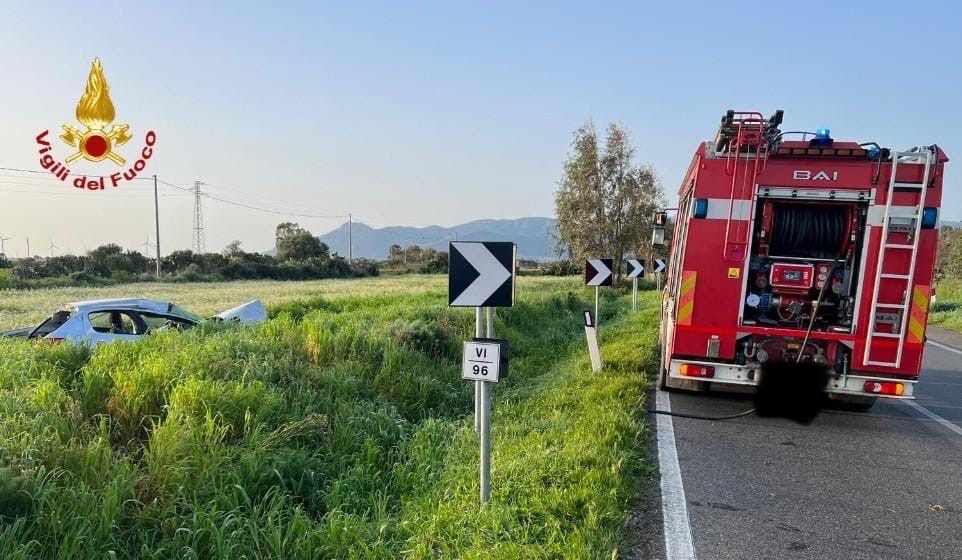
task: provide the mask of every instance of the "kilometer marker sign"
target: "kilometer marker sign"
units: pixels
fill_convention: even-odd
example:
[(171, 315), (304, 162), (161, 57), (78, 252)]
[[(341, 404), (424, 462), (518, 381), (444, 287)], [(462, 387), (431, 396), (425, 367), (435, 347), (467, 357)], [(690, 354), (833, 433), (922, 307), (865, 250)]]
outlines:
[(487, 342), (465, 341), (463, 349), (462, 378), (470, 380), (498, 383), (500, 375), (500, 359), (501, 345), (496, 342)]

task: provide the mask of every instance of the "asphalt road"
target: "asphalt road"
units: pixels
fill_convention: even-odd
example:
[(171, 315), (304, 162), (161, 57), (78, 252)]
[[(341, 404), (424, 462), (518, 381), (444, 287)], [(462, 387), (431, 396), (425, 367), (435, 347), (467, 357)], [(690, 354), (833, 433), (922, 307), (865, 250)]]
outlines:
[[(807, 427), (785, 420), (751, 416), (733, 421), (715, 422), (673, 418), (673, 430), (695, 556), (701, 560), (798, 558), (805, 559), (962, 559), (962, 433), (962, 355), (929, 344), (915, 402), (959, 428), (955, 431), (903, 402), (881, 401), (867, 413), (824, 411)], [(672, 393), (669, 398), (672, 411), (709, 415), (732, 414), (753, 406), (750, 400), (731, 396)]]

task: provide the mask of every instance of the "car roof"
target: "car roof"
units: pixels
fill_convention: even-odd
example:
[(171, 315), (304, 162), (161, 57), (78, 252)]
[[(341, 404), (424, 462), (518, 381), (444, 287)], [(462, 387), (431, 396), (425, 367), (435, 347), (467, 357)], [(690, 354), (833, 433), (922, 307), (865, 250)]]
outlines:
[(86, 300), (67, 304), (67, 307), (71, 307), (84, 312), (101, 310), (120, 309), (143, 310), (158, 313), (171, 313), (172, 303), (138, 298), (116, 298), (114, 299)]

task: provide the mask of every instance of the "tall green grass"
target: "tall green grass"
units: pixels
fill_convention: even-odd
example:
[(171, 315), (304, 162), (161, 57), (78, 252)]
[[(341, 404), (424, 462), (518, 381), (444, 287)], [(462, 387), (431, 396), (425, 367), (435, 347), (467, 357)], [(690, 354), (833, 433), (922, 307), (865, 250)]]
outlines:
[(459, 342), (473, 334), (473, 312), (448, 308), (441, 290), (291, 301), (271, 307), (272, 320), (246, 329), (211, 325), (186, 333), (162, 333), (132, 344), (104, 345), (92, 351), (60, 344), (7, 341), (0, 343), (0, 558), (512, 558), (613, 558), (621, 545), (625, 518), (643, 462), (638, 442), (642, 432), (643, 370), (650, 361), (654, 302), (649, 293), (646, 310), (628, 317), (626, 298), (610, 299), (601, 316), (605, 371), (592, 375), (585, 355), (580, 312), (591, 295), (572, 280), (538, 279), (523, 280), (515, 308), (498, 310), (497, 331), (512, 342), (511, 375), (494, 389), (493, 498), (487, 508), (478, 507), (477, 440), (471, 421), (472, 386), (459, 378)]
[(930, 312), (929, 322), (947, 329), (962, 333), (962, 279), (954, 278), (948, 278), (940, 281), (936, 288), (936, 303), (931, 307)]

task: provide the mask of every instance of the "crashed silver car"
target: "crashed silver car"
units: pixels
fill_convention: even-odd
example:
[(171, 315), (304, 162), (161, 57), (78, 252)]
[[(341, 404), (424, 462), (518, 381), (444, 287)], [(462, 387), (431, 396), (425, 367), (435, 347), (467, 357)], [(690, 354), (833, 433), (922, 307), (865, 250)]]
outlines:
[[(137, 340), (150, 333), (160, 330), (186, 330), (205, 322), (203, 318), (172, 303), (143, 299), (127, 298), (94, 300), (71, 303), (64, 306), (36, 327), (21, 329), (0, 333), (7, 337), (24, 337), (95, 345), (100, 343), (121, 340)], [(245, 323), (260, 322), (268, 317), (261, 300), (254, 300), (218, 314), (209, 320)]]

